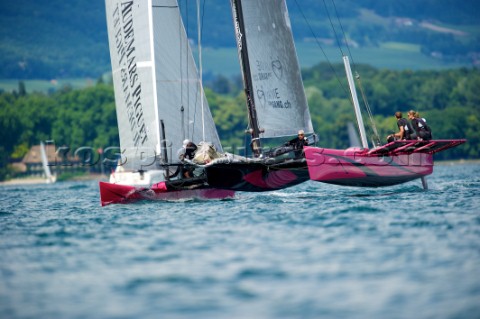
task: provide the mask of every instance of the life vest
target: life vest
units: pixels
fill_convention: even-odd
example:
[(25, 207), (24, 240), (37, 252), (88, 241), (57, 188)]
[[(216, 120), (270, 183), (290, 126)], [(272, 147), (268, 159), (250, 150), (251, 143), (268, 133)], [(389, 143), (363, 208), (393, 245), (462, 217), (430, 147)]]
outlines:
[(400, 125), (404, 127), (404, 136), (403, 138), (408, 140), (412, 138), (412, 136), (415, 132), (409, 121), (404, 118), (402, 118), (397, 121), (401, 124)]
[(418, 130), (418, 135), (423, 139), (430, 139), (432, 138), (432, 134), (431, 129), (423, 118), (416, 118)]

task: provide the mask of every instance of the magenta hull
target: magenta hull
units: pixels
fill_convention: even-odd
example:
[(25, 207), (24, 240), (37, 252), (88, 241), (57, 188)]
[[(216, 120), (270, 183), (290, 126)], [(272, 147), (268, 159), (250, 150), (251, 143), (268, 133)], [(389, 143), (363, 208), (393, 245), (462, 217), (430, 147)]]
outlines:
[(310, 147), (306, 147), (305, 151), (310, 179), (316, 181), (346, 186), (373, 187), (390, 186), (407, 182), (433, 173), (433, 155), (426, 153), (417, 153), (393, 155), (369, 155), (368, 150), (354, 149), (340, 150)]
[(428, 141), (408, 140), (395, 141), (373, 149), (351, 148), (344, 150), (309, 147), (304, 147), (310, 179), (316, 181), (346, 186), (373, 187), (389, 186), (404, 183), (431, 174), (433, 170), (433, 154), (458, 146), (466, 142), (466, 139), (452, 139), (448, 140), (432, 140)]
[(139, 188), (131, 186), (115, 184), (104, 182), (99, 182), (101, 203), (102, 206), (119, 203), (129, 203), (141, 200), (168, 201), (172, 201), (190, 199), (219, 199), (234, 198), (235, 191), (209, 188), (186, 189), (176, 190), (169, 190), (165, 183), (159, 183), (154, 185), (150, 188)]

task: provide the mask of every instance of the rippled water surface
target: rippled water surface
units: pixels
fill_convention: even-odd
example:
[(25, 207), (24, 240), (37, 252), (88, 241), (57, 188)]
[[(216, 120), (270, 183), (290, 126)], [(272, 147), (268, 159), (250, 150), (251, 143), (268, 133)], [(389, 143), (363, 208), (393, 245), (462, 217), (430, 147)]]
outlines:
[(148, 202), (100, 207), (97, 182), (67, 182), (50, 185), (0, 186), (0, 318), (480, 318), (480, 164), (436, 165), (434, 173), (428, 178), (430, 189), (424, 192), (419, 181), (388, 188), (374, 189), (347, 188), (311, 182), (289, 189), (268, 193), (237, 193), (236, 199), (223, 201)]

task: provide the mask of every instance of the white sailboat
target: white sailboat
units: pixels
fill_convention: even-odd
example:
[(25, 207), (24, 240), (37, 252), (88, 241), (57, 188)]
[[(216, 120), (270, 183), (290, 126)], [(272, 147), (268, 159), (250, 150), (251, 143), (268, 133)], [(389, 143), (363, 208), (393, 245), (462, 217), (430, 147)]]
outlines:
[(54, 183), (56, 182), (56, 175), (52, 174), (48, 163), (48, 159), (46, 150), (45, 145), (42, 140), (40, 145), (40, 149), (41, 155), (42, 164), (45, 176), (45, 180), (47, 184)]
[(170, 199), (190, 197), (211, 198), (223, 198), (233, 196), (233, 192), (210, 188), (203, 177), (199, 176), (186, 180), (178, 172), (183, 166), (178, 157), (178, 153), (184, 140), (188, 139), (196, 143), (207, 140), (219, 151), (223, 150), (205, 96), (176, 0), (106, 0), (107, 24), (115, 95), (116, 109), (120, 140), (121, 157), (118, 168), (112, 175), (109, 183), (100, 182), (101, 200), (103, 205), (116, 202), (123, 202), (135, 199)]

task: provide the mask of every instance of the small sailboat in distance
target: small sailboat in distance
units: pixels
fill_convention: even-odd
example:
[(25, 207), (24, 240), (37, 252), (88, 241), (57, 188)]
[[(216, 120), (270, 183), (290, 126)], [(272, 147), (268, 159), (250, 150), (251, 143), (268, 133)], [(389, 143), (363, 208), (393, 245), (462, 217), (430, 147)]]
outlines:
[(45, 176), (46, 182), (48, 184), (57, 182), (56, 181), (56, 175), (52, 174), (49, 166), (47, 153), (45, 145), (42, 140), (40, 144), (40, 149), (42, 164)]
[(192, 164), (181, 162), (177, 153), (182, 150), (184, 139), (197, 143), (207, 141), (220, 152), (222, 148), (203, 90), (202, 85), (182, 20), (179, 6), (176, 0), (106, 0), (107, 24), (121, 153), (116, 171), (112, 173), (109, 183), (100, 181), (100, 190), (101, 204), (123, 203), (141, 199), (158, 200), (172, 200), (188, 198), (217, 199), (233, 197), (234, 192), (230, 190), (215, 189), (209, 186), (201, 169), (191, 176), (186, 177), (181, 171)]

